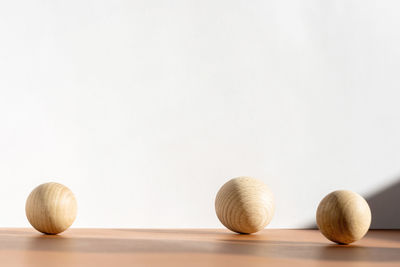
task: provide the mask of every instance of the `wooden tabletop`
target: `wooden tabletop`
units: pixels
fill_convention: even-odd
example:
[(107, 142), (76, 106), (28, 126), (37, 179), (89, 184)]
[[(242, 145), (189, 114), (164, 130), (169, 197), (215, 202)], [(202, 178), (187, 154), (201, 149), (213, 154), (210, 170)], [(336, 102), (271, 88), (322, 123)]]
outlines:
[(371, 230), (364, 239), (351, 245), (336, 245), (328, 241), (316, 230), (288, 230), (268, 229), (256, 234), (248, 235), (241, 235), (232, 233), (226, 230), (202, 229), (191, 230), (187, 229), (165, 230), (158, 229), (71, 229), (58, 236), (48, 236), (40, 234), (32, 229), (0, 229), (0, 265), (10, 267), (19, 266), (62, 267), (77, 266), (92, 267), (111, 266), (115, 267), (134, 266), (293, 266), (354, 266), (400, 266), (400, 230)]

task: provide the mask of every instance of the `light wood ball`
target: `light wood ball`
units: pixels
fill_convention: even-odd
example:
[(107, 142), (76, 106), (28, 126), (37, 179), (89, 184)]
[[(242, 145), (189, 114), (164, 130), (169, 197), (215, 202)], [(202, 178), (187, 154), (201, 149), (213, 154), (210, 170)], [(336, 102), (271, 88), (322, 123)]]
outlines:
[(41, 184), (31, 192), (27, 199), (25, 209), (27, 218), (33, 227), (40, 232), (47, 234), (57, 234), (62, 232), (69, 228), (75, 220), (77, 212), (77, 202), (71, 190), (62, 184), (51, 182), (49, 183)]
[(349, 244), (362, 238), (367, 232), (371, 223), (371, 212), (368, 204), (364, 198), (358, 194), (351, 191), (343, 190), (338, 190), (329, 194), (324, 198), (323, 198), (318, 207), (316, 215), (317, 224), (322, 234), (328, 239), (339, 244)]
[(254, 233), (263, 229), (269, 224), (273, 216), (275, 207), (273, 195), (267, 186), (260, 180), (249, 177), (239, 177), (230, 180), (222, 186), (217, 194), (215, 201), (215, 208), (217, 216), (223, 225), (234, 232), (247, 234)]

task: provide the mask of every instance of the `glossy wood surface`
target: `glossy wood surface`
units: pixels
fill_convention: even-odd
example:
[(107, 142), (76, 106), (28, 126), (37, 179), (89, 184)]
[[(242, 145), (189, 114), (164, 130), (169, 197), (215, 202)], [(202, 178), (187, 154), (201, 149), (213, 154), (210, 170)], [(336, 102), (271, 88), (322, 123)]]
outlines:
[(136, 266), (291, 266), (400, 266), (400, 230), (370, 230), (365, 238), (351, 245), (336, 245), (330, 242), (316, 230), (287, 230), (267, 229), (251, 235), (243, 235), (235, 234), (227, 230), (206, 229), (202, 230), (178, 229), (174, 230), (148, 229), (70, 229), (58, 236), (42, 235), (32, 229), (0, 229), (0, 260), (1, 266), (13, 267), (18, 266), (62, 267), (77, 266), (94, 267), (111, 266), (115, 267)]

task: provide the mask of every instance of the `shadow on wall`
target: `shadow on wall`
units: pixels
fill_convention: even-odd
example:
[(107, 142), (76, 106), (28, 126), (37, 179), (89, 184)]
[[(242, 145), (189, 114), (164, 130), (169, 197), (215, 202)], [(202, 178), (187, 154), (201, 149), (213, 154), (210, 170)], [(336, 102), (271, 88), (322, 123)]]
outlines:
[(371, 229), (400, 229), (400, 179), (397, 182), (370, 196), (366, 198), (367, 201), (370, 206), (372, 214), (372, 218)]
[[(370, 196), (367, 196), (366, 199), (370, 207), (372, 215), (372, 220), (370, 229), (400, 229), (400, 179), (398, 181), (377, 192)], [(308, 229), (318, 229), (315, 222), (306, 227)]]

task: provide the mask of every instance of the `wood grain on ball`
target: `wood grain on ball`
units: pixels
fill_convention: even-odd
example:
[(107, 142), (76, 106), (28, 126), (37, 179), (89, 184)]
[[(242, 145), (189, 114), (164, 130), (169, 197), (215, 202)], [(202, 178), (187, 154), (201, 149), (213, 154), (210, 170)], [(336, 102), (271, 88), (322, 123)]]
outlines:
[(318, 207), (316, 216), (317, 224), (322, 234), (331, 241), (341, 244), (349, 244), (362, 238), (367, 232), (371, 223), (371, 212), (368, 204), (363, 197), (358, 194), (351, 191), (343, 190), (335, 191), (327, 195), (320, 203)]
[(77, 211), (77, 202), (71, 190), (61, 184), (52, 182), (40, 185), (34, 189), (28, 197), (25, 208), (27, 217), (31, 225), (37, 230), (46, 234), (58, 234), (70, 227), (75, 219)]
[(217, 194), (215, 202), (215, 207), (218, 218), (224, 226), (233, 231), (239, 233), (253, 233), (262, 230), (272, 219), (274, 212), (274, 203), (273, 196), (269, 189), (262, 181), (249, 177), (238, 177), (229, 181), (223, 185)]

